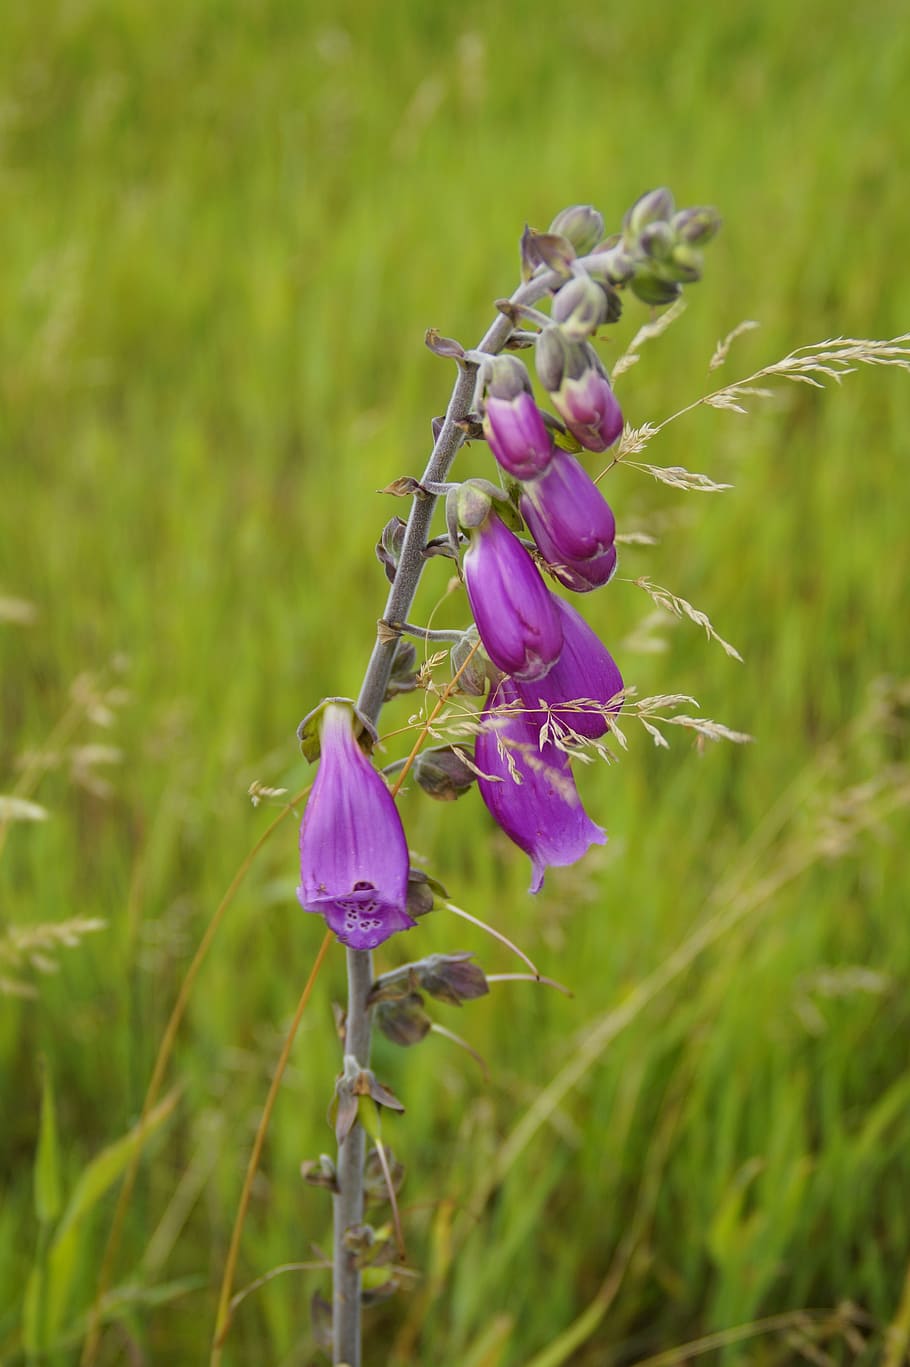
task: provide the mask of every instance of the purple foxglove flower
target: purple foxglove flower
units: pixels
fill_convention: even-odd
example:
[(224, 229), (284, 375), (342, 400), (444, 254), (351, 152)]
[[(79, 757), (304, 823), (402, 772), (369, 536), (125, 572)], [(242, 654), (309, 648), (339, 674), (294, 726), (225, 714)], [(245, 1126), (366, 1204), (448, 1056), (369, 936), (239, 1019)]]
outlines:
[[(536, 709), (545, 703), (554, 719), (585, 739), (598, 739), (610, 728), (605, 711), (618, 712), (621, 706), (622, 677), (614, 659), (590, 626), (571, 605), (558, 598), (556, 602), (562, 621), (564, 642), (561, 655), (545, 677), (535, 682), (521, 682), (516, 688), (526, 707)], [(542, 711), (531, 718), (538, 726), (543, 724), (546, 714)]]
[(485, 650), (496, 667), (519, 679), (538, 679), (546, 673), (562, 649), (562, 631), (554, 596), (547, 588), (528, 551), (495, 513), (491, 512), (481, 524), (470, 529), (470, 543), (464, 555), (463, 569), (470, 606)]
[(615, 521), (612, 510), (589, 475), (572, 455), (560, 449), (544, 472), (535, 479), (524, 484), (519, 502), (520, 511), (543, 556), (561, 583), (576, 592), (585, 592), (605, 584), (612, 576), (616, 568)]
[(406, 911), (409, 859), (406, 839), (396, 805), (385, 783), (355, 740), (351, 706), (328, 702), (321, 717), (321, 759), (300, 829), (301, 886), (296, 891), (304, 910), (320, 914), (342, 943), (358, 950), (371, 950), (396, 932), (416, 925)]
[(530, 381), (524, 366), (516, 357), (502, 356), (491, 362), (483, 420), (484, 434), (498, 463), (508, 474), (517, 479), (530, 479), (547, 467), (554, 448), (553, 441), (533, 397)]
[[(539, 744), (539, 725), (526, 713), (501, 712), (504, 706), (522, 701), (515, 682), (504, 678), (484, 707), (475, 747), (475, 763), (488, 778), (478, 778), (478, 786), (487, 808), (508, 837), (532, 858), (531, 893), (539, 892), (547, 867), (570, 865), (582, 857), (592, 844), (605, 844), (607, 834), (588, 817), (578, 795), (567, 756), (551, 743)], [(518, 784), (512, 776), (513, 767), (522, 780)], [(500, 751), (500, 743), (506, 749), (508, 760)]]
[(550, 325), (539, 334), (536, 346), (536, 362), (539, 378), (549, 393), (560, 416), (581, 445), (592, 451), (604, 451), (620, 436), (623, 425), (622, 413), (605, 371), (596, 353), (588, 343), (569, 340), (558, 325)]

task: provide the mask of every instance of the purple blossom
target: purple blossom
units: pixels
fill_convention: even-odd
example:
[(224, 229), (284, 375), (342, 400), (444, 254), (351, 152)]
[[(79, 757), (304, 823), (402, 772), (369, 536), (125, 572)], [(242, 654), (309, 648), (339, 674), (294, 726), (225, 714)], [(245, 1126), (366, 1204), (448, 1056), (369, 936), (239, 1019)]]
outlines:
[(321, 759), (300, 829), (301, 886), (296, 891), (304, 910), (324, 916), (329, 927), (343, 944), (359, 950), (373, 949), (396, 932), (416, 925), (406, 911), (409, 859), (406, 839), (396, 805), (381, 775), (374, 768), (354, 737), (352, 707), (343, 703), (327, 703), (321, 718)]
[[(606, 711), (619, 712), (621, 705), (622, 677), (614, 659), (590, 626), (570, 604), (555, 598), (562, 622), (564, 644), (559, 658), (545, 677), (535, 682), (517, 684), (517, 691), (527, 707), (535, 710), (545, 703), (555, 720), (585, 739), (593, 740), (603, 736), (609, 728)], [(539, 726), (545, 720), (542, 712), (536, 721)], [(575, 706), (559, 706), (570, 703)]]
[(605, 451), (622, 433), (623, 416), (606, 372), (595, 351), (587, 342), (569, 339), (560, 325), (551, 325), (541, 330), (536, 343), (536, 366), (541, 383), (548, 392), (563, 421), (582, 446), (593, 451)]
[(590, 451), (603, 452), (618, 439), (623, 429), (623, 417), (621, 409), (606, 374), (598, 362), (577, 379), (567, 377), (558, 391), (552, 395), (554, 405), (568, 428), (581, 444)]
[(565, 451), (557, 450), (548, 468), (536, 478), (523, 486), (519, 504), (520, 510), (543, 556), (561, 583), (576, 592), (585, 592), (605, 584), (612, 576), (616, 568), (615, 521), (612, 510), (589, 475), (575, 458)]
[(497, 357), (491, 364), (483, 420), (484, 434), (498, 463), (508, 474), (517, 479), (529, 479), (540, 473), (550, 461), (555, 446), (533, 397), (526, 369), (516, 357)]
[(495, 513), (491, 512), (481, 524), (470, 529), (470, 543), (464, 555), (465, 583), (472, 612), (485, 650), (496, 667), (519, 679), (538, 679), (546, 673), (562, 649), (562, 631), (554, 597), (547, 588), (528, 551)]
[[(566, 754), (550, 742), (539, 745), (539, 726), (528, 713), (511, 711), (511, 705), (523, 703), (516, 683), (504, 678), (484, 706), (475, 747), (475, 763), (486, 776), (477, 780), (485, 805), (509, 838), (532, 858), (531, 893), (539, 892), (547, 867), (570, 865), (582, 857), (592, 844), (605, 844), (607, 834), (588, 817), (577, 791)], [(513, 773), (522, 780), (516, 783)]]

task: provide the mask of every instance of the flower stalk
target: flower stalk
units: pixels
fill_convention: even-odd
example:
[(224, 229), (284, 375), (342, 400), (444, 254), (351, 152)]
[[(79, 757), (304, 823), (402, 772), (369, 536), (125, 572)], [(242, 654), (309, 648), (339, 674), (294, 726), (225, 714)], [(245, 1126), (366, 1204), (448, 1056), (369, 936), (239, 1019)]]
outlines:
[[(336, 1168), (340, 1192), (334, 1197), (333, 1299), (333, 1363), (361, 1367), (361, 1272), (345, 1241), (346, 1231), (363, 1223), (365, 1135), (362, 1126), (356, 1123), (339, 1145)], [(426, 560), (423, 553), (427, 544), (437, 495), (423, 492), (412, 503), (382, 619), (386, 622), (406, 623)], [(467, 355), (458, 359), (459, 371), (442, 424), (420, 482), (423, 491), (444, 484), (466, 432), (462, 425), (472, 410), (478, 378), (478, 364)], [(371, 1014), (367, 999), (373, 979), (372, 951), (347, 948), (348, 995), (344, 1049), (364, 1069), (369, 1067), (371, 1044)], [(392, 667), (397, 639), (379, 630), (357, 699), (358, 712), (375, 726), (379, 718)], [(559, 285), (558, 273), (546, 269), (521, 285), (509, 301), (515, 306), (531, 305)], [(494, 356), (501, 351), (514, 327), (511, 318), (500, 312), (476, 350)]]

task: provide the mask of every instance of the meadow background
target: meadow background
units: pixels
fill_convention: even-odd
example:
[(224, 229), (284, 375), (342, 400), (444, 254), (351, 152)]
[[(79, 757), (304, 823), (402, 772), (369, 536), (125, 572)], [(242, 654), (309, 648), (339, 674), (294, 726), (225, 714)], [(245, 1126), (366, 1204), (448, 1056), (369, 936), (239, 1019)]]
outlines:
[[(594, 202), (612, 226), (640, 191), (668, 183), (681, 203), (717, 203), (726, 221), (687, 311), (617, 386), (630, 422), (658, 421), (712, 388), (826, 336), (889, 337), (910, 329), (907, 194), (910, 29), (898, 2), (578, 5), (258, 0), (50, 0), (0, 9), (0, 790), (41, 803), (49, 817), (7, 826), (0, 870), (0, 1363), (73, 1363), (111, 1219), (119, 1140), (136, 1121), (159, 1039), (190, 957), (234, 873), (281, 803), (250, 804), (251, 781), (298, 791), (308, 780), (293, 729), (321, 695), (356, 693), (387, 587), (372, 544), (396, 505), (373, 491), (422, 464), (453, 375), (422, 346), (428, 325), (471, 345), (517, 277), (517, 236), (570, 202)], [(677, 492), (621, 467), (604, 486), (623, 529), (651, 532), (658, 544), (625, 548), (618, 582), (580, 604), (641, 694), (684, 691), (755, 744), (697, 746), (680, 730), (663, 752), (632, 722), (622, 763), (584, 772), (583, 792), (611, 842), (529, 899), (527, 860), (494, 833), (476, 794), (452, 806), (403, 797), (408, 837), (458, 903), (498, 924), (576, 995), (505, 983), (466, 1009), (433, 1012), (487, 1058), (491, 1076), (437, 1035), (408, 1052), (379, 1040), (374, 1065), (409, 1108), (386, 1135), (409, 1171), (402, 1195), (410, 1256), (424, 1278), (368, 1315), (366, 1362), (497, 1367), (654, 1363), (904, 1363), (910, 1334), (910, 925), (908, 921), (908, 376), (870, 369), (825, 392), (783, 385), (748, 418), (701, 409), (667, 428), (646, 457), (733, 483), (719, 496)], [(177, 1102), (150, 1142), (126, 1221), (102, 1362), (204, 1363), (241, 1178), (277, 1052), (323, 932), (294, 902), (297, 820), (288, 817), (254, 860), (196, 985), (168, 1078)], [(333, 1146), (324, 1116), (339, 1058), (329, 1004), (343, 994), (343, 954), (335, 948), (323, 971), (282, 1088), (244, 1236), (238, 1286), (329, 1241), (329, 1198), (301, 1183), (299, 1162)], [(228, 1365), (316, 1362), (308, 1302), (327, 1274), (285, 1272), (239, 1307), (224, 1358)], [(379, 953), (380, 968), (430, 950), (472, 949), (490, 973), (518, 967), (492, 940), (440, 912)], [(659, 616), (632, 579), (644, 573), (696, 604), (745, 657), (739, 665), (689, 623)], [(75, 1191), (57, 1282), (22, 1311)], [(744, 318), (761, 321), (709, 376), (714, 343)], [(426, 614), (446, 590), (448, 568), (434, 561), (421, 601)], [(105, 922), (64, 945), (48, 926), (74, 917)], [(55, 1101), (36, 1182), (42, 1077)], [(647, 318), (631, 298), (605, 359)], [(467, 620), (458, 593), (439, 608), (438, 623)], [(388, 707), (390, 728), (414, 711), (414, 695)]]

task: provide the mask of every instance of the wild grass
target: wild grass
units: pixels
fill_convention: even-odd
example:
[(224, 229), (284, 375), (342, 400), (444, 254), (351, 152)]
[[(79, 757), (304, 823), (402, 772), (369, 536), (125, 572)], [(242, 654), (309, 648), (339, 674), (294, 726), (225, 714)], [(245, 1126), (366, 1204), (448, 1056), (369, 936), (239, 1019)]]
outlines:
[[(704, 499), (632, 469), (633, 449), (602, 480), (626, 540), (618, 581), (580, 604), (642, 699), (685, 694), (753, 744), (708, 746), (678, 728), (667, 751), (632, 727), (619, 764), (586, 766), (578, 780), (611, 842), (528, 898), (526, 861), (491, 828), (475, 797), (443, 805), (402, 794), (408, 838), (460, 907), (494, 924), (575, 997), (506, 979), (461, 1011), (433, 1010), (488, 1061), (490, 1078), (438, 1033), (409, 1051), (378, 1040), (375, 1067), (408, 1107), (383, 1133), (407, 1171), (400, 1198), (410, 1260), (423, 1276), (369, 1313), (367, 1362), (498, 1367), (662, 1363), (904, 1362), (910, 1342), (910, 1120), (907, 879), (907, 376), (863, 366), (841, 386), (770, 385), (782, 357), (818, 358), (818, 339), (905, 337), (910, 316), (904, 183), (910, 38), (897, 4), (657, 5), (613, 9), (480, 6), (263, 4), (110, 2), (5, 7), (0, 15), (0, 707), (0, 792), (47, 815), (8, 821), (0, 866), (0, 974), (31, 995), (0, 995), (0, 1362), (75, 1363), (157, 1048), (194, 952), (247, 853), (308, 780), (293, 728), (320, 696), (356, 690), (386, 589), (372, 549), (390, 504), (371, 492), (419, 469), (452, 376), (421, 344), (427, 326), (472, 345), (518, 270), (517, 236), (571, 201), (591, 200), (613, 220), (642, 189), (667, 182), (684, 202), (716, 202), (727, 222), (683, 317), (654, 337), (631, 301), (606, 362), (638, 354), (616, 381), (631, 433), (649, 430), (647, 460), (731, 486)], [(319, 947), (321, 927), (295, 907), (295, 808), (264, 842), (237, 887), (193, 986), (127, 1216), (106, 1302), (102, 1361), (205, 1362), (244, 1171), (284, 1036)], [(316, 1361), (309, 1306), (329, 1228), (328, 1200), (299, 1174), (330, 1142), (325, 1116), (339, 1062), (330, 1003), (342, 993), (342, 956), (332, 950), (317, 982), (278, 1094), (242, 1238), (225, 1365)], [(416, 952), (470, 949), (492, 974), (514, 970), (509, 950), (442, 910), (381, 957), (386, 971)], [(421, 611), (441, 627), (467, 620), (440, 560), (430, 565)], [(731, 394), (748, 417), (701, 401), (732, 376), (773, 396)], [(741, 665), (687, 621), (693, 604), (742, 655)], [(407, 725), (414, 699), (400, 699), (383, 718), (389, 731)], [(483, 451), (459, 457), (464, 473), (485, 473)]]

